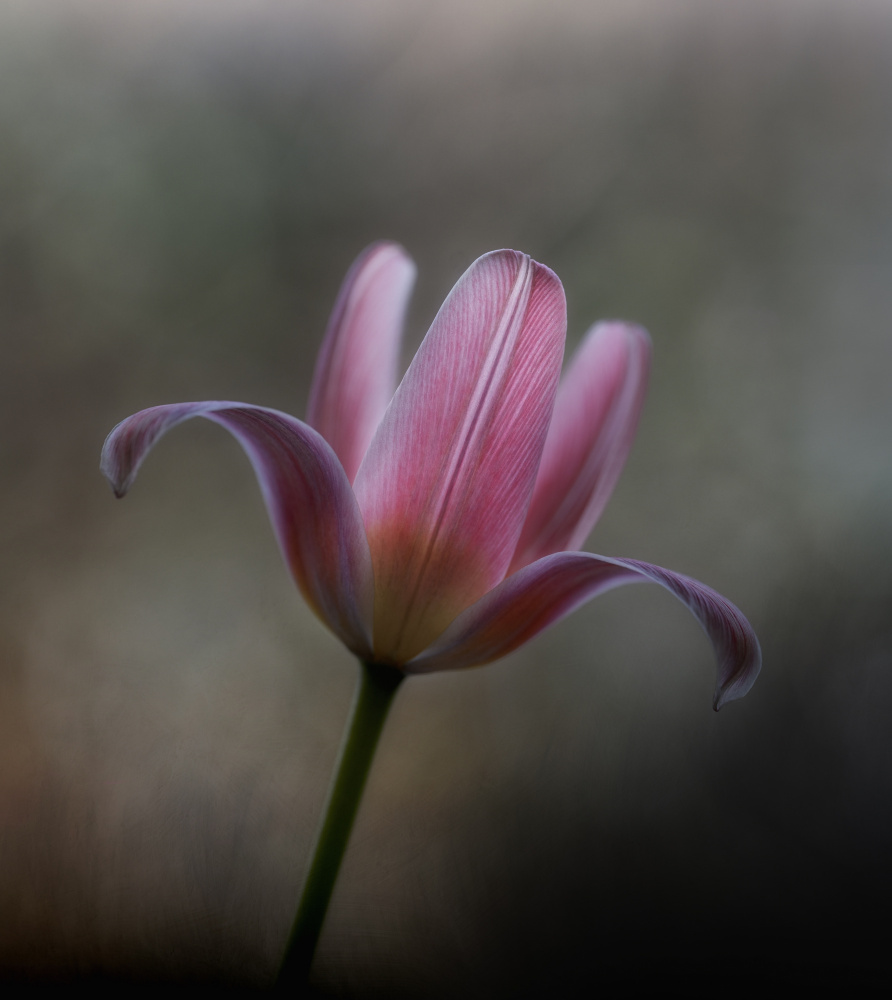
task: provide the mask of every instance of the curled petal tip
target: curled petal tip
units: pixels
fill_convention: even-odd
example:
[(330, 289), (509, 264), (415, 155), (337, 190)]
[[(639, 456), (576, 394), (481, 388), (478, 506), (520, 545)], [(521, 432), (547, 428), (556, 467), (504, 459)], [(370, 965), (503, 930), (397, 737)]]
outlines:
[(689, 609), (711, 641), (717, 658), (717, 681), (713, 703), (716, 711), (729, 701), (743, 697), (754, 684), (761, 666), (761, 652), (754, 630), (738, 608), (715, 591), (696, 580), (653, 565), (633, 560), (599, 556), (584, 552), (563, 552), (542, 558), (514, 573), (461, 614), (429, 648), (407, 665), (408, 673), (475, 666), (489, 662), (510, 653), (587, 601), (615, 587), (638, 582), (655, 582), (669, 591)]
[(100, 465), (100, 470), (108, 483), (115, 497), (120, 500), (128, 493), (134, 477), (132, 473), (127, 476), (119, 467), (112, 453), (113, 449), (109, 437), (103, 449)]
[(123, 498), (129, 490), (135, 474), (132, 464), (122, 460), (120, 423), (107, 437), (102, 450), (100, 464), (100, 470), (107, 481), (117, 499)]
[(114, 428), (104, 443), (100, 467), (118, 498), (126, 494), (150, 448), (170, 429), (188, 418), (201, 416), (223, 426), (238, 440), (254, 468), (285, 560), (312, 609), (351, 650), (364, 657), (369, 654), (372, 605), (372, 569), (360, 512), (341, 464), (327, 442), (310, 426), (275, 410), (228, 401), (206, 401), (157, 406), (132, 415)]
[(762, 655), (760, 645), (754, 632), (750, 629), (745, 638), (747, 648), (737, 669), (731, 677), (724, 678), (721, 666), (713, 700), (713, 709), (717, 712), (728, 703), (742, 698), (749, 692), (756, 680), (761, 670), (762, 662)]

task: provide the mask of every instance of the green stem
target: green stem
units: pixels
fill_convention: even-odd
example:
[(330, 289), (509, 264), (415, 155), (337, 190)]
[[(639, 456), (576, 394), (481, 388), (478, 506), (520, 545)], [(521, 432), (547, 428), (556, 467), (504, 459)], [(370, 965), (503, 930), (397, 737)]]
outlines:
[(312, 860), (277, 981), (279, 987), (292, 987), (299, 990), (305, 987), (328, 906), (384, 722), (396, 691), (404, 675), (394, 667), (363, 662), (360, 681), (334, 773), (313, 853)]

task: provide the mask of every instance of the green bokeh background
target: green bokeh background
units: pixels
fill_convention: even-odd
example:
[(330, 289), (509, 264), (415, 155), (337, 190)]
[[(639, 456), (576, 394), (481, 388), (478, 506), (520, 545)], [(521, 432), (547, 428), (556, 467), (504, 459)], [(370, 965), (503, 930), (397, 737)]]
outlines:
[(612, 977), (715, 984), (810, 976), (870, 979), (884, 968), (892, 869), (892, 516), (892, 6), (855, 0), (448, 2), (2, 2), (0, 29), (0, 966), (8, 978), (77, 975), (268, 986), (283, 946), (357, 672), (349, 656), (304, 607), (280, 558), (248, 463), (225, 433), (200, 421), (177, 429), (149, 459), (130, 497), (116, 504), (96, 468), (104, 434), (126, 414), (156, 403), (209, 398), (245, 400), (303, 414), (316, 351), (341, 278), (358, 251), (379, 237), (403, 242), (420, 267), (405, 344), (407, 361), (451, 285), (478, 254), (506, 245), (528, 252), (558, 272), (568, 293), (571, 348), (599, 317), (637, 319), (654, 337), (653, 381), (638, 439), (613, 501), (589, 542), (594, 551), (653, 561), (707, 581), (744, 609), (763, 640), (765, 671), (747, 699), (713, 715), (711, 649), (683, 608), (656, 587), (610, 592), (506, 660), (479, 671), (409, 679), (391, 716), (320, 947), (314, 983), (325, 995), (407, 997), (581, 995)]

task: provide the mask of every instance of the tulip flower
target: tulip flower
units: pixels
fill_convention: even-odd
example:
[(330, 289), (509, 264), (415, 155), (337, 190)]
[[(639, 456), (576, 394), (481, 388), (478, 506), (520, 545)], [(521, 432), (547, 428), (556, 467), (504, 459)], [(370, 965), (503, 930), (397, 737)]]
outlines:
[(481, 665), (505, 656), (597, 594), (623, 584), (651, 581), (670, 591), (688, 607), (712, 642), (718, 660), (714, 708), (746, 694), (761, 669), (757, 637), (739, 609), (714, 591), (691, 578), (647, 563), (580, 551), (613, 490), (631, 445), (644, 398), (650, 357), (650, 339), (640, 327), (620, 322), (600, 323), (588, 333), (562, 381), (560, 375), (567, 324), (563, 286), (552, 271), (521, 253), (500, 250), (477, 259), (451, 291), (399, 386), (394, 390), (404, 314), (414, 278), (414, 267), (400, 246), (380, 242), (361, 254), (344, 282), (317, 361), (306, 423), (276, 410), (241, 403), (212, 401), (157, 406), (137, 413), (115, 427), (104, 445), (101, 467), (119, 497), (126, 493), (148, 451), (170, 427), (199, 415), (222, 425), (239, 441), (253, 466), (285, 560), (310, 608), (363, 664), (363, 675), (284, 968), (286, 975), (307, 971), (374, 748), (394, 691), (405, 675)]

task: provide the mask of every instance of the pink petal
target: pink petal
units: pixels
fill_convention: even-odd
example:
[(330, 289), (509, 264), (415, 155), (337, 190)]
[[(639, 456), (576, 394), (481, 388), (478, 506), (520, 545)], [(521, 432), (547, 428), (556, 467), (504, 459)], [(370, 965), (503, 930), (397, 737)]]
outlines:
[(642, 328), (620, 322), (599, 323), (589, 332), (560, 385), (530, 507), (512, 564), (512, 571), (550, 553), (580, 548), (607, 504), (624, 465), (635, 434), (646, 391), (650, 357), (650, 339)]
[(317, 432), (300, 421), (279, 411), (234, 402), (195, 402), (148, 408), (122, 421), (111, 431), (103, 447), (100, 467), (119, 498), (128, 491), (145, 456), (162, 435), (178, 423), (195, 416), (203, 416), (225, 427), (239, 441), (254, 467), (282, 552), (308, 604), (342, 641), (359, 656), (368, 657), (370, 650), (371, 605), (373, 590), (370, 556), (358, 506), (343, 470), (330, 446)]
[(504, 656), (574, 610), (579, 605), (605, 591), (627, 583), (652, 581), (666, 588), (688, 607), (713, 643), (718, 662), (714, 709), (746, 695), (761, 669), (761, 653), (757, 637), (743, 614), (720, 594), (693, 579), (650, 564), (626, 559), (614, 559), (585, 553), (569, 552), (547, 556), (517, 572), (459, 616), (434, 644), (404, 667), (408, 674), (481, 665)]
[(353, 264), (342, 285), (317, 361), (308, 409), (307, 422), (322, 434), (337, 454), (351, 483), (396, 387), (397, 365), (405, 312), (415, 276), (415, 266), (399, 245), (381, 242), (366, 249)]
[(459, 613), (502, 579), (518, 541), (553, 406), (565, 334), (565, 300), (559, 280), (550, 270), (515, 251), (499, 251), (480, 258), (458, 282), (441, 309), (396, 394), (357, 474), (355, 488), (366, 526), (375, 573), (375, 655), (399, 665), (419, 652)]

